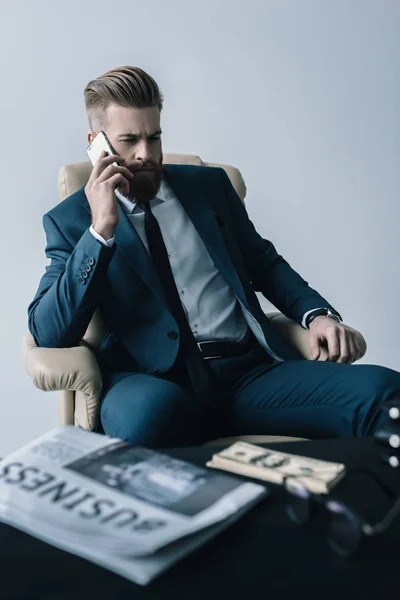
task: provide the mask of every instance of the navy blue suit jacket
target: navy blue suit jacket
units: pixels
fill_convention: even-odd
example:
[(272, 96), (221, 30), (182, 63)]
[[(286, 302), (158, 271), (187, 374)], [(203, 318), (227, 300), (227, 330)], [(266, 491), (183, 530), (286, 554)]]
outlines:
[[(38, 346), (59, 348), (74, 346), (81, 340), (96, 308), (99, 308), (108, 330), (98, 355), (101, 366), (116, 370), (130, 370), (144, 373), (165, 372), (173, 365), (179, 346), (179, 337), (170, 332), (178, 332), (177, 324), (168, 309), (164, 292), (150, 257), (124, 211), (119, 206), (120, 218), (115, 234), (115, 245), (111, 248), (104, 246), (90, 234), (91, 213), (83, 187), (43, 216), (43, 222), (47, 238), (46, 255), (51, 260), (28, 311), (29, 328)], [(273, 327), (261, 309), (255, 291), (259, 291), (284, 314), (299, 323), (306, 311), (319, 307), (333, 307), (304, 281), (276, 251), (272, 243), (258, 234), (224, 170), (220, 168), (176, 165), (164, 165), (164, 175), (202, 238), (215, 264), (236, 295), (259, 323), (270, 347), (283, 359), (297, 359), (302, 358)]]

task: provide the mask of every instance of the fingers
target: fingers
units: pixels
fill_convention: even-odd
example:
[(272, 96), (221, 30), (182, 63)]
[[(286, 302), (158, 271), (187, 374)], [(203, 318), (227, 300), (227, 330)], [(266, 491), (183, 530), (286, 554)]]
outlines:
[(341, 354), (341, 343), (340, 337), (339, 328), (334, 326), (327, 328), (326, 339), (328, 350), (328, 356), (327, 361), (332, 362), (338, 362)]
[(330, 325), (321, 327), (314, 329), (310, 329), (309, 341), (311, 353), (313, 360), (317, 360), (321, 355), (321, 346), (327, 347), (328, 355), (326, 360), (330, 362), (335, 362), (345, 364), (350, 364), (358, 360), (364, 356), (366, 352), (366, 343), (362, 335), (357, 331), (349, 327), (333, 323)]
[(126, 179), (131, 180), (135, 177), (134, 176), (129, 169), (123, 166), (113, 165), (115, 164), (110, 164), (104, 169), (100, 175), (97, 180), (98, 183), (101, 183), (112, 177), (114, 174), (119, 173), (123, 175)]
[(358, 359), (359, 351), (355, 342), (354, 337), (350, 334), (352, 333), (348, 332), (348, 340), (349, 354), (349, 358), (347, 362), (350, 364), (354, 362)]
[(311, 330), (309, 333), (309, 340), (310, 350), (312, 358), (312, 360), (317, 360), (320, 356), (320, 348), (317, 336), (312, 334)]
[(121, 156), (113, 154), (109, 155), (103, 150), (99, 158), (95, 164), (92, 171), (90, 179), (97, 179), (104, 170), (104, 169), (114, 162), (118, 164), (126, 162)]
[(367, 346), (366, 342), (362, 335), (358, 332), (357, 331), (354, 335), (355, 346), (356, 348), (357, 356), (355, 360), (359, 360), (366, 354)]
[(363, 336), (359, 333), (357, 335), (357, 340), (358, 338), (361, 349), (360, 351), (361, 353), (360, 358), (361, 358), (366, 354), (367, 350), (367, 345), (366, 341)]
[[(347, 362), (349, 364), (353, 363), (360, 359), (365, 355), (366, 349), (366, 344), (364, 339), (360, 333), (350, 327), (345, 330), (346, 336), (346, 342), (348, 350), (348, 356), (347, 360), (343, 360), (343, 362)], [(346, 355), (346, 351), (342, 352), (342, 347), (341, 349), (341, 356)]]
[(344, 364), (351, 364), (360, 358), (360, 349), (358, 346), (356, 338), (352, 331), (344, 328), (335, 328), (335, 335), (327, 335), (329, 352), (329, 361), (333, 361)]
[(342, 327), (339, 327), (339, 356), (336, 362), (344, 364), (351, 363), (354, 356), (354, 347), (353, 350), (353, 354), (351, 353), (352, 349), (350, 346), (350, 340), (349, 331)]
[(119, 186), (121, 186), (124, 194), (129, 195), (130, 188), (130, 184), (128, 180), (124, 176), (124, 175), (118, 172), (119, 173), (116, 173), (112, 176), (107, 179), (104, 183), (105, 185), (109, 185), (114, 189), (115, 189)]

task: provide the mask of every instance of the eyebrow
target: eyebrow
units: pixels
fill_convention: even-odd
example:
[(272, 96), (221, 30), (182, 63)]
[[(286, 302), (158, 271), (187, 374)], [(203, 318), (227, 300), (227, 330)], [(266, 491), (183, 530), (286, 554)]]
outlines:
[[(138, 139), (140, 136), (140, 134), (124, 133), (118, 135), (118, 138)], [(160, 129), (156, 131), (147, 136), (149, 138), (153, 137), (157, 135), (161, 135), (162, 134), (162, 130)]]

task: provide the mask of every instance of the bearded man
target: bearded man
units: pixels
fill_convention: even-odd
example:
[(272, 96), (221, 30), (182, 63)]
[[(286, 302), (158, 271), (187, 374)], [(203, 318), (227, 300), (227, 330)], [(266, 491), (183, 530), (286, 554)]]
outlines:
[[(272, 243), (259, 235), (223, 169), (213, 167), (163, 164), (160, 119), (164, 99), (155, 80), (139, 67), (118, 67), (89, 82), (85, 90), (85, 103), (90, 125), (89, 142), (103, 130), (113, 150), (111, 156), (104, 152), (93, 168), (88, 184), (48, 212), (43, 219), (47, 240), (46, 254), (50, 261), (29, 309), (29, 328), (38, 346), (59, 348), (74, 346), (81, 340), (96, 309), (100, 311), (108, 331), (97, 354), (104, 381), (103, 395), (97, 429), (136, 445), (159, 447), (199, 444), (213, 437), (246, 434), (281, 434), (312, 438), (372, 435), (380, 423), (382, 404), (400, 394), (400, 373), (382, 366), (350, 364), (362, 357), (367, 347), (363, 336), (343, 323), (339, 312), (303, 279), (277, 251)], [(261, 292), (284, 314), (308, 329), (314, 361), (304, 360), (271, 325), (260, 306), (255, 291)], [(322, 345), (328, 349), (328, 361), (317, 361)]]

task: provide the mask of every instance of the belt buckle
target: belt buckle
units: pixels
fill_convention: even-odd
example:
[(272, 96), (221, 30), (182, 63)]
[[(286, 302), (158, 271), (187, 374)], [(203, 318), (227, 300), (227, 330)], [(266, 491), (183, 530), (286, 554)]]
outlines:
[[(216, 359), (222, 358), (222, 355), (216, 355), (214, 356), (202, 356), (203, 360), (207, 360)], [(214, 343), (213, 341), (204, 341), (200, 342), (197, 342), (197, 346), (202, 354), (202, 350), (201, 346), (205, 344)]]

